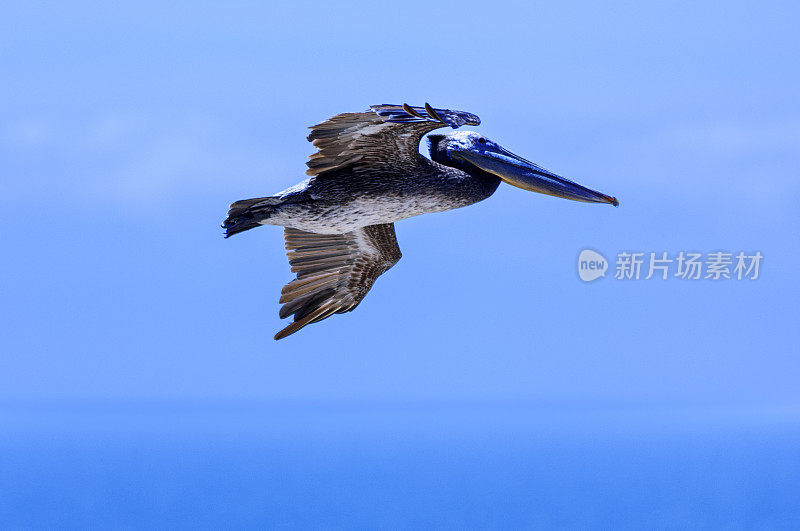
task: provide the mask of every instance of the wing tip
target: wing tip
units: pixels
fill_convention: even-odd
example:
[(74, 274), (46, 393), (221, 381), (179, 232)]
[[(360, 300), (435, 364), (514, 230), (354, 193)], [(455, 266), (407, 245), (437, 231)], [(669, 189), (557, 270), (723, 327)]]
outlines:
[(288, 331), (289, 326), (286, 327), (275, 334), (274, 339), (275, 340), (277, 341), (286, 337), (299, 330), (299, 328), (296, 330)]
[(423, 121), (429, 121), (441, 123), (456, 129), (464, 125), (468, 125), (477, 126), (481, 124), (480, 118), (476, 115), (468, 112), (455, 110), (434, 108), (427, 102), (421, 107), (412, 106), (406, 103), (400, 104), (388, 104), (370, 105), (371, 110), (389, 122), (404, 123)]

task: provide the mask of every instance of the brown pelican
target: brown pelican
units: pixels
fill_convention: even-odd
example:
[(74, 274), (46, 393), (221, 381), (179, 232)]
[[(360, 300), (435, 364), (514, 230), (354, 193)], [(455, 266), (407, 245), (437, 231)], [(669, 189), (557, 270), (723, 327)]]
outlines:
[(471, 113), (433, 108), (426, 103), (424, 107), (385, 104), (372, 106), (364, 112), (340, 114), (311, 128), (308, 138), (318, 150), (307, 162), (308, 179), (273, 196), (242, 200), (233, 203), (223, 224), (226, 237), (265, 224), (283, 226), (291, 271), (298, 275), (282, 289), (280, 317), (294, 316), (293, 322), (275, 335), (276, 340), (288, 336), (308, 324), (355, 309), (377, 279), (401, 258), (393, 222), (424, 213), (444, 211), (473, 204), (492, 195), (502, 181), (524, 189), (578, 201), (618, 205), (617, 199), (577, 184), (516, 155), (476, 132), (464, 131), (428, 136), (431, 160), (419, 154), (419, 142), (424, 135), (438, 128), (480, 124), (480, 119)]

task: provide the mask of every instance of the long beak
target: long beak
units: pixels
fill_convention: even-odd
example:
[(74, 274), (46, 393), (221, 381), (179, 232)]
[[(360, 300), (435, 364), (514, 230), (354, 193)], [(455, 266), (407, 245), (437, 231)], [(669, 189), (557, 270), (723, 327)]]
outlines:
[(577, 201), (597, 203), (608, 203), (618, 207), (618, 200), (614, 197), (592, 190), (558, 175), (508, 151), (501, 147), (492, 146), (481, 152), (469, 151), (453, 151), (449, 154), (453, 157), (460, 158), (486, 171), (496, 175), (506, 182), (520, 188), (554, 196)]

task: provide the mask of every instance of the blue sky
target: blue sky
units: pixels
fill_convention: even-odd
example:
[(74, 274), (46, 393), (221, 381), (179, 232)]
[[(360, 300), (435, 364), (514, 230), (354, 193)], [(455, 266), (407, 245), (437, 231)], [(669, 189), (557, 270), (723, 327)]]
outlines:
[[(800, 9), (794, 2), (518, 2), (410, 2), (399, 4), (304, 2), (22, 2), (4, 6), (0, 24), (0, 222), (4, 252), (0, 277), (0, 524), (20, 528), (287, 527), (692, 528), (795, 528), (799, 527), (800, 363), (797, 348), (800, 168)], [(621, 200), (620, 208), (565, 201), (503, 185), (492, 198), (468, 208), (405, 220), (395, 225), (403, 259), (377, 282), (360, 307), (277, 342), (279, 289), (291, 279), (279, 227), (262, 227), (225, 241), (219, 226), (231, 201), (274, 193), (304, 179), (307, 127), (336, 114), (385, 102), (435, 105), (479, 114), (482, 133), (521, 156)], [(587, 247), (613, 260), (617, 252), (761, 252), (764, 257), (757, 281), (615, 281), (612, 274), (588, 284), (577, 278), (577, 257)]]
[[(380, 8), (373, 4), (283, 3), (128, 3), (77, 3), (7, 5), (0, 26), (0, 151), (3, 236), (0, 399), (16, 401), (82, 400), (525, 401), (793, 408), (798, 405), (797, 289), (800, 137), (797, 6), (791, 2), (731, 3), (723, 9), (712, 3), (407, 3)], [(564, 201), (503, 186), (491, 199), (470, 208), (406, 220), (396, 225), (403, 260), (380, 280), (356, 312), (327, 320), (276, 344), (278, 293), (289, 276), (279, 228), (265, 227), (225, 241), (218, 226), (232, 200), (274, 193), (301, 180), (311, 147), (305, 140), (306, 127), (339, 112), (360, 110), (378, 102), (425, 103), (477, 113), (483, 121), (480, 131), (515, 152), (622, 201), (619, 209)], [(759, 281), (578, 281), (575, 258), (587, 246), (612, 256), (619, 251), (760, 251), (765, 256)]]

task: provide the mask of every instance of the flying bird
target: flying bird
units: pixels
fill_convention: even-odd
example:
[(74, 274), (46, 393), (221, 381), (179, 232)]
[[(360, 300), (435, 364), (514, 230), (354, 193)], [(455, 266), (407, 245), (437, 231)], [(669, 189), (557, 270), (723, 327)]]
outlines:
[(226, 237), (263, 225), (283, 225), (288, 260), (296, 277), (281, 290), (279, 318), (293, 317), (293, 322), (277, 333), (275, 339), (281, 339), (309, 324), (356, 308), (378, 278), (401, 259), (393, 222), (421, 214), (444, 211), (469, 205), (490, 197), (502, 181), (527, 190), (578, 201), (618, 205), (617, 199), (577, 184), (514, 154), (477, 132), (465, 131), (428, 135), (430, 159), (419, 154), (419, 142), (424, 135), (443, 127), (478, 126), (481, 119), (468, 112), (432, 108), (427, 102), (424, 107), (388, 104), (374, 105), (364, 112), (340, 114), (311, 128), (308, 138), (319, 151), (309, 157), (306, 180), (273, 196), (241, 200), (233, 203), (223, 224)]

